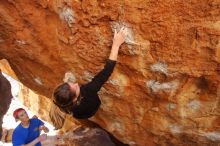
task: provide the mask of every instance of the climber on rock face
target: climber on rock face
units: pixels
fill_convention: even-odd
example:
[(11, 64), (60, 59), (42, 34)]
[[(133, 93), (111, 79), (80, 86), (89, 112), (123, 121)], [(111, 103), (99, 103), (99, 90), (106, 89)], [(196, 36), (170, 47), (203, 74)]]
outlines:
[(53, 94), (54, 98), (54, 102), (60, 109), (62, 111), (69, 114), (72, 114), (74, 118), (81, 119), (86, 119), (91, 117), (96, 113), (100, 106), (101, 102), (97, 93), (103, 85), (108, 79), (113, 71), (115, 64), (116, 64), (119, 48), (124, 42), (127, 35), (128, 35), (128, 31), (126, 27), (122, 27), (118, 33), (115, 29), (112, 47), (108, 60), (106, 62), (104, 69), (99, 72), (89, 83), (82, 85), (77, 84), (79, 83), (69, 82), (69, 81), (62, 84), (58, 86), (55, 90)]
[(21, 123), (15, 128), (12, 136), (12, 140), (13, 146), (41, 146), (41, 142), (47, 139), (47, 135), (45, 134), (40, 135), (40, 133), (42, 130), (46, 133), (50, 131), (49, 130), (46, 126), (45, 127), (43, 122), (37, 118), (32, 118), (30, 119), (26, 111), (22, 108), (19, 108), (14, 111), (13, 115), (16, 121), (21, 121)]

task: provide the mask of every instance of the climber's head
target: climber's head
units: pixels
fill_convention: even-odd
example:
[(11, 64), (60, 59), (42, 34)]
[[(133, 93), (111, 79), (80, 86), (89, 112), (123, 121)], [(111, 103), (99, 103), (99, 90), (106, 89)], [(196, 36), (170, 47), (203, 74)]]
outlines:
[(77, 96), (78, 98), (80, 94), (80, 88), (78, 83), (67, 82), (65, 83), (64, 83), (60, 85), (54, 90), (54, 95), (53, 93), (54, 99), (54, 103), (63, 111), (67, 113), (71, 113), (71, 109), (74, 104), (77, 100)]

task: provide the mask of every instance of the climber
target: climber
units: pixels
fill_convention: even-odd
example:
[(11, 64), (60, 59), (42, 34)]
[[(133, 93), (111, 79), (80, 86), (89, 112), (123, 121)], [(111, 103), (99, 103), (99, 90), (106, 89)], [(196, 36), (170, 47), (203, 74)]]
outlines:
[(41, 146), (41, 142), (47, 139), (47, 135), (45, 134), (40, 135), (40, 133), (42, 130), (46, 133), (50, 131), (49, 130), (44, 124), (42, 121), (35, 117), (30, 119), (26, 111), (22, 108), (17, 108), (13, 113), (13, 115), (16, 121), (21, 121), (21, 123), (15, 128), (12, 136), (12, 140), (13, 146)]
[(87, 119), (93, 116), (97, 111), (101, 103), (101, 102), (97, 93), (105, 82), (106, 82), (113, 71), (115, 64), (116, 64), (119, 48), (124, 42), (127, 35), (128, 35), (128, 31), (126, 27), (122, 27), (118, 33), (115, 29), (115, 31), (113, 39), (113, 42), (110, 54), (108, 59), (106, 62), (104, 69), (99, 72), (92, 80), (92, 81), (88, 83), (83, 85), (79, 85), (78, 83), (68, 82), (66, 82), (60, 85), (55, 89), (53, 94), (54, 98), (53, 102), (60, 108), (60, 110), (68, 114), (72, 114), (72, 116), (78, 119)]

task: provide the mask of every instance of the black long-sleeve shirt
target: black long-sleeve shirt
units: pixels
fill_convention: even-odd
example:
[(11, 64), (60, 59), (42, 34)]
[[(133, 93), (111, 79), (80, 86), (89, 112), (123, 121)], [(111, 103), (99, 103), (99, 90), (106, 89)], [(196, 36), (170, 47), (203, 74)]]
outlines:
[(97, 111), (101, 103), (100, 98), (99, 100), (98, 92), (102, 86), (108, 79), (113, 71), (116, 61), (108, 59), (106, 62), (104, 69), (103, 69), (88, 83), (80, 87), (80, 96), (82, 97), (80, 102), (79, 105), (74, 106), (72, 110), (73, 114), (73, 117), (80, 119), (86, 119), (92, 117)]

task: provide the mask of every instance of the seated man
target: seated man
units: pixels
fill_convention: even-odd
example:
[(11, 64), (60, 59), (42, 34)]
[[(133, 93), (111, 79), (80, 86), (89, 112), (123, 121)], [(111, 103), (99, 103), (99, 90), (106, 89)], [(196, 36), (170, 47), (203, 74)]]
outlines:
[(41, 146), (41, 142), (47, 139), (47, 135), (45, 134), (40, 135), (41, 130), (42, 130), (47, 133), (49, 130), (44, 124), (42, 121), (37, 118), (32, 118), (30, 119), (26, 112), (23, 108), (19, 108), (14, 111), (13, 115), (16, 121), (21, 121), (21, 123), (15, 128), (12, 136), (12, 140), (13, 146)]

